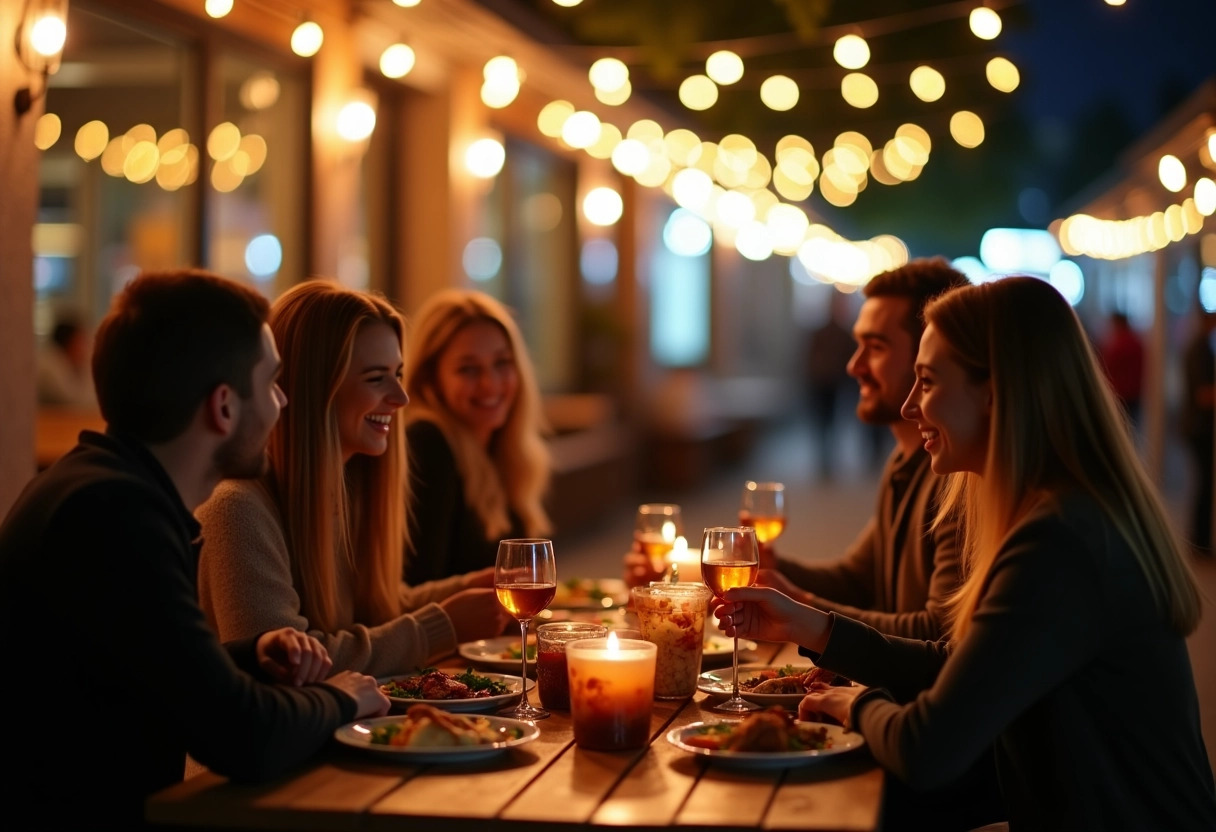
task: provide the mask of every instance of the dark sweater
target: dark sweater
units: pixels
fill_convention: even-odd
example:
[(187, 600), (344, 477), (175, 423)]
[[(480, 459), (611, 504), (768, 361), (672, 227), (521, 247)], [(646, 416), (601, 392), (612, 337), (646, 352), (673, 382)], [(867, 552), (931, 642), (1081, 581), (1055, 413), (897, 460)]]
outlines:
[(882, 766), (915, 785), (929, 788), (956, 775), (993, 742), (1011, 829), (1216, 830), (1216, 791), (1201, 732), (1197, 697), (1185, 640), (1168, 628), (1154, 606), (1146, 580), (1129, 548), (1097, 505), (1087, 497), (1074, 495), (1045, 503), (1006, 537), (964, 640), (954, 645), (889, 637), (850, 619), (835, 616), (821, 664), (873, 687), (855, 702), (852, 719)]
[[(412, 586), (493, 566), (497, 555), (498, 539), (487, 540), (484, 527), (476, 513), (466, 502), (463, 485), (453, 452), (440, 428), (430, 421), (416, 421), (406, 428), (412, 489), (411, 528), (411, 551), (407, 553), (404, 580)], [(512, 513), (512, 528), (502, 539), (523, 536), (521, 524)]]
[(829, 561), (796, 561), (780, 557), (778, 569), (796, 585), (816, 595), (815, 607), (857, 619), (884, 632), (909, 638), (938, 639), (945, 633), (946, 621), (945, 603), (960, 584), (960, 554), (957, 522), (949, 518), (933, 527), (944, 479), (932, 473), (928, 454), (920, 448), (905, 458), (895, 452), (887, 462), (880, 483), (874, 515), (843, 557)]
[(0, 711), (6, 719), (4, 743), (9, 761), (0, 796), (8, 816), (51, 828), (129, 828), (142, 824), (144, 799), (151, 793), (183, 779), (186, 752), (217, 773), (241, 780), (267, 779), (306, 759), (322, 746), (338, 726), (355, 718), (355, 701), (325, 684), (296, 689), (256, 681), (255, 640), (220, 646), (196, 601), (198, 527), (162, 466), (142, 445), (115, 436), (84, 432), (77, 447), (28, 485), (0, 527), (0, 621), (11, 636), (5, 662), (10, 676), (0, 688)]

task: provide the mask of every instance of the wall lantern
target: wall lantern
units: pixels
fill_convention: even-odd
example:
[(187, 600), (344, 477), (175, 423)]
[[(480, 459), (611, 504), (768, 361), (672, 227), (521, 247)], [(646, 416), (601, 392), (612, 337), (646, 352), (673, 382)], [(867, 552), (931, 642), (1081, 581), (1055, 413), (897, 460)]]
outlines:
[(33, 84), (18, 89), (13, 100), (18, 116), (30, 110), (34, 101), (45, 95), (49, 76), (58, 70), (66, 37), (66, 9), (63, 0), (26, 0), (21, 20), (16, 30), (15, 49), (19, 61), (30, 73), (41, 77), (41, 89), (34, 89)]

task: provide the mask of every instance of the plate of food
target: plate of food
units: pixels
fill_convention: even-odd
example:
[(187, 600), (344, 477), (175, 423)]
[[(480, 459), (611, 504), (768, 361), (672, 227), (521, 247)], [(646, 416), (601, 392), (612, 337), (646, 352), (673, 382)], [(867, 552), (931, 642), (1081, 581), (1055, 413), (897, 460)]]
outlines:
[(784, 768), (803, 765), (865, 746), (864, 738), (837, 725), (797, 720), (788, 712), (780, 708), (769, 708), (749, 715), (741, 720), (728, 720), (713, 722), (699, 722), (669, 731), (666, 740), (684, 751), (711, 759), (724, 765), (746, 768)]
[[(717, 657), (722, 656), (731, 657), (733, 650), (733, 638), (721, 635), (713, 635), (707, 634), (704, 639), (703, 652), (703, 657)], [(745, 639), (739, 639), (739, 648), (741, 652), (757, 649), (757, 642)]]
[[(851, 681), (830, 671), (810, 665), (800, 666), (791, 665), (779, 666), (745, 665), (739, 668), (740, 690), (741, 697), (756, 704), (795, 709), (812, 684), (851, 685)], [(734, 678), (732, 668), (728, 668), (703, 672), (699, 677), (698, 689), (709, 694), (731, 696)]]
[[(480, 665), (506, 671), (519, 671), (521, 666), (521, 642), (519, 637), (507, 636), (464, 643), (457, 648), (462, 658)], [(527, 661), (529, 669), (535, 666), (537, 645), (535, 633), (528, 635), (528, 652)]]
[(536, 683), (516, 676), (493, 673), (477, 673), (470, 669), (457, 674), (429, 668), (416, 673), (381, 677), (377, 679), (381, 689), (395, 706), (408, 706), (423, 701), (443, 710), (453, 712), (481, 711), (505, 706), (520, 698), (523, 683), (530, 690)]
[(405, 714), (360, 720), (338, 728), (334, 735), (337, 742), (371, 753), (409, 763), (435, 763), (468, 762), (498, 755), (509, 749), (534, 740), (540, 733), (535, 724), (499, 716), (455, 714), (424, 703), (414, 703)]
[(550, 605), (551, 609), (609, 609), (627, 604), (629, 600), (629, 590), (624, 581), (619, 579), (574, 578), (558, 582), (554, 598)]

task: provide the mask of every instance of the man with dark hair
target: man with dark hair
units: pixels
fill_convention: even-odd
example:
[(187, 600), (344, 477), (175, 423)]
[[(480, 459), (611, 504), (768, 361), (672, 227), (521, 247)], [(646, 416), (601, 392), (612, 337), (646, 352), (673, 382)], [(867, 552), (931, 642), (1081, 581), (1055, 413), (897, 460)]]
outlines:
[[(223, 478), (256, 476), (266, 467), (265, 444), (285, 400), (276, 383), (279, 359), (269, 328), (267, 301), (247, 288), (202, 271), (140, 275), (119, 294), (97, 333), (93, 364), (99, 402), (108, 427), (105, 434), (82, 432), (78, 446), (29, 484), (0, 527), (0, 621), (10, 635), (6, 663), (14, 672), (50, 678), (34, 690), (13, 680), (0, 695), (0, 708), (10, 716), (5, 741), (16, 766), (4, 779), (0, 794), (10, 815), (46, 828), (131, 828), (142, 824), (145, 796), (183, 778), (186, 753), (218, 773), (248, 781), (272, 776), (314, 754), (344, 721), (387, 711), (388, 702), (371, 677), (340, 673), (321, 683), (332, 665), (322, 645), (304, 633), (285, 628), (221, 647), (197, 603), (196, 584), (199, 526), (191, 513)], [(62, 784), (67, 738), (102, 755), (66, 798)]]
[(904, 420), (899, 412), (915, 381), (914, 364), (923, 327), (922, 312), (929, 299), (968, 281), (942, 258), (913, 260), (899, 268), (877, 275), (863, 289), (865, 299), (852, 330), (858, 346), (846, 368), (860, 386), (856, 415), (867, 424), (888, 426), (897, 446), (885, 467), (880, 482), (876, 512), (846, 553), (840, 559), (818, 562), (797, 561), (781, 557), (771, 550), (762, 553), (761, 583), (769, 584), (804, 603), (851, 617), (892, 635), (921, 639), (938, 639), (948, 630), (945, 603), (961, 582), (957, 528), (953, 520), (934, 525), (938, 495), (944, 481), (932, 473), (916, 424)]

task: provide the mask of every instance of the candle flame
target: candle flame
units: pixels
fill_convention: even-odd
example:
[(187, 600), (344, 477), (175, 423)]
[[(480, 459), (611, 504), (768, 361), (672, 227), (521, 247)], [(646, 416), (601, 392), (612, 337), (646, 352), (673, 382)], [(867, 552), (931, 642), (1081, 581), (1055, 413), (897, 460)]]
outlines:
[(688, 556), (688, 550), (686, 538), (682, 536), (677, 536), (674, 541), (673, 546), (665, 556), (665, 560), (669, 565), (678, 562), (687, 560)]
[(606, 641), (606, 649), (610, 652), (614, 653), (619, 651), (619, 641), (615, 631), (610, 631)]
[(676, 527), (674, 522), (669, 520), (664, 522), (661, 528), (661, 534), (663, 541), (668, 542), (672, 541), (676, 539)]

